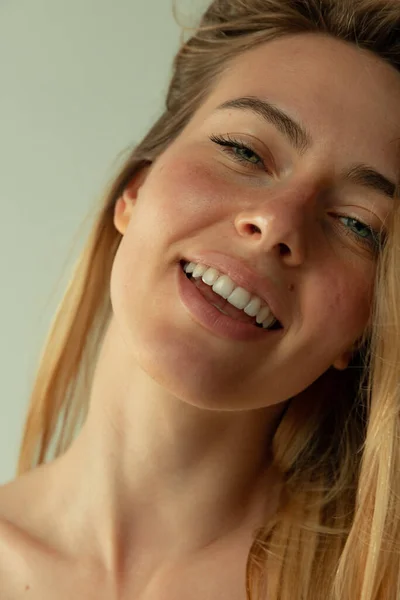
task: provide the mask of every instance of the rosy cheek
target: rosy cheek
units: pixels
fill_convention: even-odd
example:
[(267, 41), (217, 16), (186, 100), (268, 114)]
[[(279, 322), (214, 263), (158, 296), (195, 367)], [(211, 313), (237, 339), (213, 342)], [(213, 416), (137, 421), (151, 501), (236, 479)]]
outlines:
[(182, 157), (173, 159), (161, 164), (159, 170), (154, 170), (154, 185), (152, 193), (156, 194), (159, 208), (167, 210), (171, 214), (176, 215), (179, 221), (183, 218), (204, 219), (211, 218), (215, 219), (222, 211), (227, 199), (231, 195), (226, 184), (216, 174), (215, 169), (198, 160), (186, 160)]
[(353, 271), (349, 271), (347, 278), (341, 281), (336, 281), (333, 277), (329, 286), (329, 292), (324, 295), (321, 305), (325, 305), (328, 318), (332, 319), (331, 322), (334, 328), (345, 330), (350, 335), (358, 336), (362, 331), (366, 325), (370, 310), (370, 301), (368, 293), (368, 286), (357, 279)]

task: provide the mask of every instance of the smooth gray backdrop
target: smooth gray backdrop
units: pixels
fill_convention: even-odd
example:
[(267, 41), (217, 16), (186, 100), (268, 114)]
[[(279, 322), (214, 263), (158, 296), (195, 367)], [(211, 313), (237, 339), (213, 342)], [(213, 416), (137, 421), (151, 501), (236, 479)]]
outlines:
[[(178, 48), (180, 31), (173, 18), (172, 0), (0, 0), (0, 152), (1, 166), (0, 189), (1, 214), (0, 225), (0, 353), (1, 375), (0, 413), (0, 484), (14, 479), (23, 426), (33, 379), (44, 340), (58, 303), (62, 296), (70, 269), (88, 230), (80, 227), (114, 170), (119, 153), (139, 140), (160, 113), (171, 70), (172, 57)], [(177, 4), (187, 24), (194, 23), (209, 2), (205, 0), (178, 0)], [(78, 232), (78, 244), (72, 254), (70, 250)]]

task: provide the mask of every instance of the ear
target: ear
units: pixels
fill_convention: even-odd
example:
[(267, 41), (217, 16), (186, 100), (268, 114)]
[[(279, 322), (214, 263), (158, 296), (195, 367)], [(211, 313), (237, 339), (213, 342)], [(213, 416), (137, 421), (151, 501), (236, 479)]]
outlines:
[(346, 370), (351, 360), (352, 356), (352, 352), (350, 351), (346, 351), (335, 360), (332, 366), (334, 368), (338, 370)]
[(114, 227), (124, 236), (133, 213), (134, 206), (138, 197), (138, 193), (144, 182), (147, 176), (150, 165), (148, 165), (135, 174), (124, 189), (122, 194), (115, 203), (114, 214)]
[(357, 339), (353, 344), (348, 350), (344, 352), (336, 359), (332, 365), (335, 369), (340, 370), (346, 370), (355, 353), (360, 350), (362, 343), (361, 339)]

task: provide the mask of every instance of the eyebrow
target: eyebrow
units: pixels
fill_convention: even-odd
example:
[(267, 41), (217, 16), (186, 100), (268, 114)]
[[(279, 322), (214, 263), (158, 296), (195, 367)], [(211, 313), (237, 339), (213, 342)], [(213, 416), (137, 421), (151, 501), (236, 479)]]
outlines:
[[(257, 97), (249, 96), (229, 100), (217, 107), (217, 110), (236, 109), (250, 111), (254, 113), (268, 123), (276, 127), (285, 137), (301, 157), (304, 153), (313, 146), (313, 139), (306, 127), (302, 124), (296, 121), (285, 112), (268, 101)], [(364, 163), (355, 163), (348, 168), (341, 172), (341, 177), (355, 184), (370, 188), (391, 198), (395, 195), (397, 185), (372, 167)]]

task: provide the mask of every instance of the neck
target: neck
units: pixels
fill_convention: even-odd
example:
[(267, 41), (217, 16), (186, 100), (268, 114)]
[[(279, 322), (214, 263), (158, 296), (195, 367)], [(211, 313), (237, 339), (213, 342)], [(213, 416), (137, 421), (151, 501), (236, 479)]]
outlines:
[(105, 338), (96, 368), (87, 420), (77, 439), (60, 459), (54, 472), (61, 495), (73, 499), (67, 511), (71, 547), (78, 548), (81, 553), (96, 557), (108, 571), (116, 571), (136, 560), (139, 552), (152, 557), (152, 562), (158, 565), (196, 555), (222, 540), (241, 539), (250, 543), (253, 530), (263, 524), (275, 498), (276, 474), (270, 467), (270, 442), (284, 405), (249, 411), (218, 411), (199, 408), (170, 394), (126, 355), (115, 325), (111, 324)]

